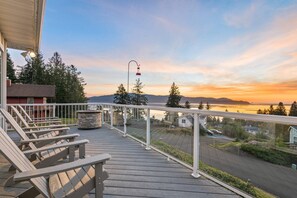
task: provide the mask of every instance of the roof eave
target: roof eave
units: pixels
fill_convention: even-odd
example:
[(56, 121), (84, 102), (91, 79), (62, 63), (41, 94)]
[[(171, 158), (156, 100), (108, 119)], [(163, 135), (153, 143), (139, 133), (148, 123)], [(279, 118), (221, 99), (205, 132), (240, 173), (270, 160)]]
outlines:
[(45, 6), (46, 0), (41, 0), (34, 2), (36, 3), (35, 7), (37, 12), (35, 16), (36, 16), (35, 29), (36, 27), (35, 32), (36, 36), (35, 45), (33, 50), (36, 52), (39, 52), (40, 42), (41, 44), (41, 40), (42, 34), (41, 36), (42, 31), (44, 18), (45, 10)]

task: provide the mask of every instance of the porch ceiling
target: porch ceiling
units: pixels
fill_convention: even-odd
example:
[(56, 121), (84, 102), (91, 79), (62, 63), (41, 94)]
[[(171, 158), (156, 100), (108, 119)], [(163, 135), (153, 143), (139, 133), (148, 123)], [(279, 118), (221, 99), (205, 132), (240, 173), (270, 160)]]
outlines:
[(3, 35), (7, 42), (7, 47), (10, 48), (22, 50), (31, 50), (38, 51), (40, 41), (41, 37), (41, 32), (43, 20), (44, 11), (45, 7), (45, 0), (0, 0), (0, 31)]

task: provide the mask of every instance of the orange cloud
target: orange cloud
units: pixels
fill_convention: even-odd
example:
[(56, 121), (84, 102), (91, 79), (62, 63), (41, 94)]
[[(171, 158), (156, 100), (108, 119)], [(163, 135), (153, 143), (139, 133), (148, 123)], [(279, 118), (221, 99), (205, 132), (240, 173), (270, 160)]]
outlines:
[(289, 103), (293, 101), (297, 100), (297, 91), (296, 89), (297, 85), (297, 81), (287, 81), (289, 82), (275, 83), (245, 83), (239, 84), (221, 85), (197, 85), (192, 87), (192, 92), (189, 93), (190, 96), (194, 96), (217, 97), (226, 97), (239, 100), (246, 100), (250, 102), (278, 102), (280, 101)]
[[(277, 103), (281, 101), (285, 103), (290, 103), (297, 100), (297, 80), (293, 81), (289, 81), (280, 83), (244, 83), (224, 85), (183, 85), (178, 84), (181, 94), (185, 96), (196, 97), (211, 97), (218, 98), (225, 97), (237, 100), (243, 100), (255, 103)], [(87, 86), (86, 91), (88, 96), (94, 96), (112, 94), (116, 91), (118, 85), (114, 84), (94, 85)], [(149, 94), (160, 95), (167, 95), (169, 91), (171, 84), (156, 84), (154, 85), (146, 85), (144, 88), (144, 92)]]

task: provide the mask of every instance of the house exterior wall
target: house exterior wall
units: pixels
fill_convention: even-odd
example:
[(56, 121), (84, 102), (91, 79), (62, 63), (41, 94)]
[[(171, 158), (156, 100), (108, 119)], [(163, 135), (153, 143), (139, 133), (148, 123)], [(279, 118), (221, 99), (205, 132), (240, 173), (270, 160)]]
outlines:
[(178, 126), (184, 128), (192, 127), (193, 124), (189, 121), (190, 120), (185, 117), (182, 117), (178, 119)]
[[(183, 128), (192, 127), (193, 125), (193, 123), (186, 117), (179, 117), (178, 120), (178, 126)], [(205, 127), (207, 122), (207, 121), (206, 117), (200, 117), (199, 122), (201, 125)], [(184, 120), (186, 121), (183, 121)]]
[[(51, 110), (53, 109), (46, 108), (45, 110), (43, 106), (40, 107), (34, 108), (33, 112), (32, 110), (31, 110), (33, 113), (32, 117), (44, 118), (46, 114), (49, 115)], [(7, 104), (31, 104), (29, 103), (28, 102), (28, 97), (8, 97), (7, 100)], [(44, 98), (42, 97), (34, 97), (34, 104), (43, 104), (44, 102)]]
[[(28, 102), (28, 98), (26, 97), (8, 97), (7, 100), (7, 104), (27, 104)], [(43, 102), (43, 97), (34, 97), (34, 104), (42, 104)]]
[(296, 144), (297, 142), (297, 129), (296, 129), (292, 127), (290, 127), (290, 138), (289, 142), (292, 144)]

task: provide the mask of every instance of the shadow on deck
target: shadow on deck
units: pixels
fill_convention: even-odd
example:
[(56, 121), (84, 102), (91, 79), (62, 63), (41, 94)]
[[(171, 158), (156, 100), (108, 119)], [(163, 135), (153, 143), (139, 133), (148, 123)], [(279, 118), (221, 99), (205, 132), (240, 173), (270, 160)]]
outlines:
[[(87, 155), (95, 155), (99, 153), (109, 153), (112, 157), (104, 167), (109, 172), (109, 177), (105, 182), (104, 197), (192, 197), (238, 197), (236, 194), (203, 177), (195, 180), (190, 174), (192, 172), (176, 162), (168, 161), (166, 157), (152, 150), (148, 151), (138, 143), (129, 138), (125, 138), (116, 131), (103, 127), (104, 128), (93, 130), (77, 130), (77, 128), (72, 128), (70, 133), (81, 133), (80, 139), (89, 139), (90, 143), (86, 145)], [(29, 182), (18, 184), (12, 188), (4, 188), (3, 183), (8, 176), (12, 174), (7, 172), (9, 164), (0, 156), (0, 197), (12, 197), (30, 186)], [(94, 191), (92, 191), (89, 196), (94, 198)]]

